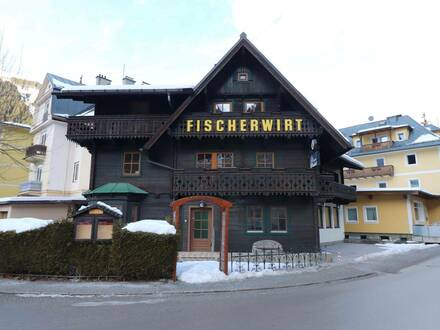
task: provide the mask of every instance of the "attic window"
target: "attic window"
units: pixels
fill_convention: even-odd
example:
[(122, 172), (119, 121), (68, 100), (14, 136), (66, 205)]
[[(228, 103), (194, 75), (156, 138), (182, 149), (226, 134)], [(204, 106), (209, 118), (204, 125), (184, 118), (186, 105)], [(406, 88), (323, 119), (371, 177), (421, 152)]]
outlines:
[(247, 72), (238, 72), (237, 80), (243, 82), (245, 82), (249, 80), (249, 77)]

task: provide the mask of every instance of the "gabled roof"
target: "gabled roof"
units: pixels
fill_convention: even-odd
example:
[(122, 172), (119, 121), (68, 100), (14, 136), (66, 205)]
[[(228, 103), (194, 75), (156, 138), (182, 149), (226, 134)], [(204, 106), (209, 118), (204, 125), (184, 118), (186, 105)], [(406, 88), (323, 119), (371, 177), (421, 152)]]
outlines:
[(118, 218), (120, 218), (123, 216), (123, 212), (117, 208), (100, 201), (96, 201), (98, 202), (91, 202), (90, 204), (81, 206), (77, 212), (76, 212), (75, 216), (77, 216), (90, 210), (90, 209), (94, 209), (96, 208), (100, 209), (105, 212), (114, 216)]
[(194, 88), (194, 93), (187, 98), (178, 108), (162, 128), (145, 144), (144, 148), (150, 149), (192, 102), (217, 75), (231, 60), (242, 48), (246, 49), (277, 81), (316, 121), (322, 125), (325, 131), (329, 133), (332, 138), (341, 146), (342, 152), (350, 150), (351, 146), (347, 139), (324, 118), (318, 111), (276, 68), (247, 38), (246, 34), (242, 33), (238, 41), (220, 60), (205, 76)]
[(48, 79), (54, 87), (59, 88), (61, 88), (69, 86), (78, 86), (82, 85), (81, 83), (65, 78), (59, 76), (51, 73), (47, 73), (47, 77)]
[(345, 135), (348, 140), (352, 141), (352, 136), (353, 136), (359, 133), (364, 133), (373, 132), (381, 127), (389, 127), (393, 128), (402, 127), (410, 127), (410, 134), (408, 139), (403, 141), (394, 141), (391, 147), (384, 149), (364, 151), (360, 148), (354, 148), (349, 153), (350, 156), (357, 156), (395, 151), (434, 146), (440, 146), (440, 137), (424, 126), (409, 116), (405, 115), (395, 115), (387, 118), (383, 120), (370, 122), (352, 126), (341, 129), (341, 133)]
[(107, 183), (101, 186), (100, 186), (93, 190), (89, 191), (83, 193), (84, 196), (99, 194), (141, 194), (146, 195), (149, 193), (129, 183)]

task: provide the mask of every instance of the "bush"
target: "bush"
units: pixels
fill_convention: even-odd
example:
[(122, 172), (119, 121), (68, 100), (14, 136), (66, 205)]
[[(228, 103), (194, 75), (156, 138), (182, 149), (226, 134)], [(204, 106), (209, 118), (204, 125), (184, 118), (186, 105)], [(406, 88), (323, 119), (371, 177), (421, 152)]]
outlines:
[(125, 280), (154, 280), (164, 278), (172, 278), (174, 263), (177, 254), (177, 235), (160, 235), (145, 233), (133, 233), (123, 230), (116, 224), (114, 228), (113, 240), (108, 242), (75, 242), (74, 237), (74, 227), (73, 223), (65, 221), (51, 224), (44, 228), (18, 234), (12, 232), (0, 233), (0, 273), (17, 274), (56, 275), (75, 275), (96, 277), (115, 276)]

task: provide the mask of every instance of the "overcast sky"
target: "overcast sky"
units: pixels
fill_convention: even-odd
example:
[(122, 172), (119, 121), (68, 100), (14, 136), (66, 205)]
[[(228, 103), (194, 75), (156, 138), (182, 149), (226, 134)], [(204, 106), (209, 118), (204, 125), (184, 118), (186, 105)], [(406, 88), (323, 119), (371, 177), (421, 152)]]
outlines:
[(245, 31), (248, 37), (309, 100), (338, 128), (366, 121), (371, 114), (376, 120), (395, 114), (408, 114), (421, 121), (423, 111), (433, 123), (440, 124), (440, 18), (440, 1), (374, 1), (334, 1), (227, 0), (223, 1), (189, 0), (181, 1), (151, 0), (100, 1), (0, 0), (0, 29), (4, 37), (3, 47), (16, 57), (14, 72), (21, 65), (21, 76), (40, 81), (48, 71), (76, 81), (82, 74), (84, 84), (94, 84), (97, 73), (106, 75), (116, 84), (120, 84), (125, 63), (125, 74), (150, 83), (197, 83), (203, 76), (238, 39), (240, 32)]

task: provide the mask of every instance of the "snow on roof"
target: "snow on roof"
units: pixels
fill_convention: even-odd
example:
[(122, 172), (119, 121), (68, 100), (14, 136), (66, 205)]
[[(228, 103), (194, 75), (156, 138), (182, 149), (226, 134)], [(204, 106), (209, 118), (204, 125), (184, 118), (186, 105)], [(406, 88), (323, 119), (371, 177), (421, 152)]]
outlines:
[(29, 129), (31, 128), (31, 125), (30, 125), (19, 123), (7, 121), (1, 121), (0, 123), (7, 125), (19, 127)]
[(440, 140), (440, 137), (433, 134), (424, 134), (420, 136), (417, 139), (412, 142), (412, 144), (422, 143), (427, 142), (436, 141)]
[(132, 232), (140, 232), (153, 233), (162, 235), (171, 234), (173, 235), (177, 233), (175, 227), (164, 220), (157, 220), (145, 219), (147, 220), (142, 220), (135, 222), (130, 223), (126, 225), (126, 226), (122, 228)]
[(394, 129), (411, 126), (407, 124), (402, 124), (400, 125), (387, 125), (377, 126), (369, 128), (358, 130), (354, 135), (367, 132), (380, 130), (387, 129)]
[(21, 233), (38, 229), (43, 228), (50, 224), (54, 222), (53, 220), (46, 220), (34, 218), (12, 218), (0, 219), (0, 232), (4, 232), (13, 231), (17, 233)]
[(400, 192), (404, 191), (409, 192), (418, 192), (423, 193), (434, 196), (440, 196), (428, 191), (424, 189), (418, 188), (405, 187), (397, 188), (380, 188), (374, 187), (376, 188), (357, 188), (356, 191), (359, 192)]
[(346, 161), (354, 164), (362, 168), (364, 168), (365, 167), (363, 163), (346, 154), (344, 154), (339, 157), (343, 159)]
[(123, 212), (119, 209), (115, 207), (113, 207), (101, 201), (98, 201), (96, 204), (110, 211), (120, 215), (121, 217), (123, 214)]
[(16, 203), (25, 202), (29, 203), (30, 202), (65, 202), (78, 201), (82, 201), (86, 200), (85, 197), (81, 196), (15, 196), (11, 197), (6, 197), (0, 198), (0, 204)]
[(150, 85), (144, 84), (142, 85), (92, 85), (68, 86), (62, 89), (60, 93), (73, 92), (83, 92), (81, 91), (90, 92), (118, 91), (144, 91), (167, 90), (172, 90), (191, 89), (195, 88), (193, 84), (172, 84), (168, 85), (164, 84), (156, 84)]

